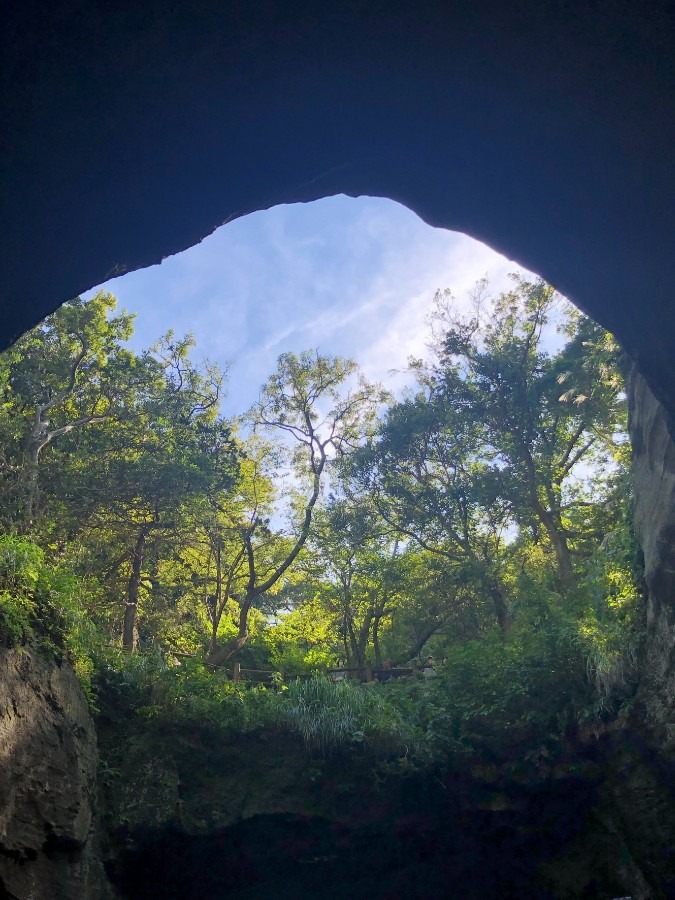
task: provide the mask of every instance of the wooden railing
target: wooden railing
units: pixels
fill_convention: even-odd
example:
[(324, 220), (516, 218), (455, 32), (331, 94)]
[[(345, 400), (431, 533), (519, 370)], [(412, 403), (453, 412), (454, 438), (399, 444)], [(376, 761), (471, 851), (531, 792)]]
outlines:
[[(367, 665), (362, 667), (341, 667), (326, 670), (326, 674), (335, 682), (341, 681), (349, 678), (366, 683), (377, 681), (382, 682), (403, 677), (410, 677), (421, 671), (418, 666), (389, 668)], [(245, 682), (255, 684), (272, 684), (278, 681), (289, 681), (310, 679), (313, 675), (306, 673), (292, 673), (270, 670), (242, 668), (240, 662), (235, 662), (232, 671), (232, 677), (235, 682)]]

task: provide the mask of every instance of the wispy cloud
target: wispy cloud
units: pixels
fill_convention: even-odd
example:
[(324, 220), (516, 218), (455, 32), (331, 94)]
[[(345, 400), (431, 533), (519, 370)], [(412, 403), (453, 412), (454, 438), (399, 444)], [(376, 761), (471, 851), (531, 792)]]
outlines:
[(180, 333), (191, 329), (197, 339), (198, 355), (232, 363), (227, 412), (241, 412), (256, 398), (259, 386), (273, 370), (278, 353), (313, 348), (356, 358), (369, 379), (400, 385), (402, 378), (390, 379), (389, 370), (404, 368), (410, 355), (424, 356), (427, 331), (425, 320), (436, 290), (449, 287), (460, 301), (479, 278), (487, 274), (496, 292), (509, 286), (505, 276), (517, 266), (483, 245), (465, 236), (429, 227), (403, 206), (382, 199), (333, 197), (316, 203), (274, 208), (228, 224), (190, 250), (165, 260), (162, 265), (124, 276), (106, 285), (130, 311), (138, 312), (135, 346), (147, 346), (169, 327)]

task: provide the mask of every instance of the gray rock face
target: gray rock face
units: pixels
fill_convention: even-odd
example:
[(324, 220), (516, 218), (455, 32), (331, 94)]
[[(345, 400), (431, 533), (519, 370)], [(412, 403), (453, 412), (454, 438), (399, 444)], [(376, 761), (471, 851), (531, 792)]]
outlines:
[(95, 731), (84, 696), (70, 667), (45, 660), (27, 648), (4, 649), (0, 651), (0, 895), (21, 900), (70, 900), (102, 897), (100, 869), (92, 849), (92, 826), (96, 784), (97, 748)]
[(645, 576), (648, 592), (648, 626), (645, 657), (641, 666), (641, 682), (639, 694), (646, 713), (647, 724), (657, 729), (664, 748), (675, 749), (675, 444), (666, 414), (641, 375), (634, 370), (629, 381), (629, 426), (634, 452), (635, 526), (644, 555)]

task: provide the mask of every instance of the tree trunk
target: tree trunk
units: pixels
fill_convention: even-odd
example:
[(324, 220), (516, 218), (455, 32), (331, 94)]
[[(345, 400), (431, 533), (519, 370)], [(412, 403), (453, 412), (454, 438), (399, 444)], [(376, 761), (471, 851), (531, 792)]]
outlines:
[(148, 530), (144, 525), (140, 530), (134, 548), (132, 559), (132, 568), (128, 585), (127, 598), (124, 617), (122, 642), (123, 648), (131, 653), (135, 652), (137, 643), (136, 621), (144, 552)]
[(528, 487), (531, 499), (531, 506), (547, 533), (553, 547), (557, 563), (560, 585), (564, 594), (574, 583), (575, 577), (572, 565), (570, 550), (565, 537), (560, 528), (553, 510), (554, 504), (551, 498), (551, 490), (546, 490), (549, 498), (550, 508), (546, 508), (539, 498), (538, 478), (535, 465), (527, 445), (521, 438), (520, 442), (527, 471)]
[(492, 585), (489, 590), (494, 606), (496, 619), (499, 627), (502, 633), (506, 632), (511, 624), (505, 599), (500, 587), (496, 585)]
[(372, 636), (376, 668), (380, 669), (382, 666), (381, 650), (379, 640), (379, 630), (380, 618), (379, 616), (375, 616), (373, 621)]
[(565, 537), (561, 532), (551, 513), (542, 507), (540, 511), (540, 519), (549, 537), (555, 554), (562, 591), (568, 591), (573, 586), (575, 579), (570, 550)]
[(362, 651), (361, 643), (357, 637), (354, 627), (353, 619), (348, 616), (347, 623), (349, 642), (349, 654), (348, 658), (349, 666), (355, 668), (362, 668), (364, 664), (364, 654)]
[(35, 522), (37, 513), (39, 492), (38, 473), (38, 468), (31, 463), (28, 468), (28, 474), (25, 495), (25, 505), (23, 513), (23, 520), (20, 526), (21, 533), (28, 534)]
[(573, 585), (575, 579), (569, 547), (553, 512), (545, 507), (538, 497), (536, 483), (533, 479), (529, 487), (531, 499), (531, 506), (544, 528), (551, 542), (556, 559), (560, 584), (564, 593)]
[(255, 597), (250, 597), (245, 600), (240, 609), (238, 634), (225, 646), (212, 645), (207, 656), (206, 665), (211, 668), (216, 668), (222, 666), (232, 658), (244, 645), (247, 641), (249, 636), (247, 625), (249, 612), (253, 605)]
[(217, 635), (224, 607), (223, 598), (222, 557), (222, 545), (219, 537), (216, 542), (215, 553), (216, 577), (216, 588), (212, 603), (208, 611), (211, 619), (211, 635), (207, 657), (209, 659), (215, 656), (217, 649)]
[(421, 650), (426, 643), (442, 626), (443, 622), (439, 622), (429, 627), (420, 634), (418, 636), (413, 646), (407, 651), (392, 661), (393, 668), (395, 668), (418, 656)]
[(39, 423), (33, 425), (33, 431), (28, 442), (27, 451), (28, 460), (26, 465), (27, 477), (25, 488), (25, 505), (23, 513), (22, 533), (29, 533), (37, 514), (39, 491), (39, 458), (41, 447), (36, 435)]
[(207, 660), (210, 660), (215, 657), (218, 648), (217, 641), (218, 623), (215, 616), (215, 610), (211, 623), (211, 633), (209, 642), (209, 646), (207, 654)]

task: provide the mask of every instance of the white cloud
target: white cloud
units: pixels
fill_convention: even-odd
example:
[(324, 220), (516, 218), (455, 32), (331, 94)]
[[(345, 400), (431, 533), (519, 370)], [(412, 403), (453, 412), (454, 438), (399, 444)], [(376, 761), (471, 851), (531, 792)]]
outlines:
[(227, 413), (242, 412), (256, 397), (259, 386), (274, 368), (278, 354), (287, 350), (298, 352), (310, 347), (355, 358), (370, 379), (388, 381), (390, 369), (404, 369), (409, 355), (424, 355), (427, 330), (425, 319), (436, 290), (448, 287), (460, 301), (479, 278), (487, 273), (496, 292), (507, 287), (506, 274), (517, 267), (485, 246), (462, 235), (429, 227), (403, 206), (381, 199), (333, 197), (316, 203), (273, 208), (226, 225), (192, 249), (163, 261), (162, 265), (124, 276), (107, 285), (130, 311), (138, 311), (136, 347), (145, 347), (171, 326), (176, 332), (193, 331), (197, 340), (197, 355), (232, 364)]

